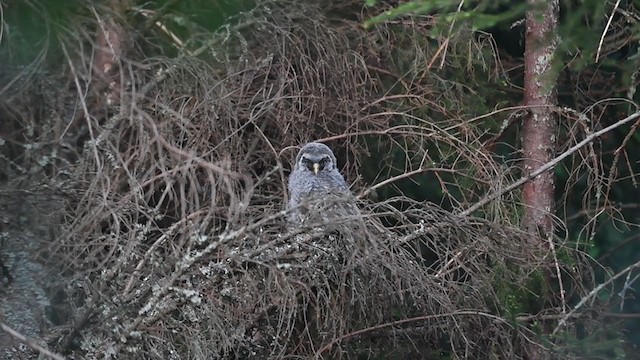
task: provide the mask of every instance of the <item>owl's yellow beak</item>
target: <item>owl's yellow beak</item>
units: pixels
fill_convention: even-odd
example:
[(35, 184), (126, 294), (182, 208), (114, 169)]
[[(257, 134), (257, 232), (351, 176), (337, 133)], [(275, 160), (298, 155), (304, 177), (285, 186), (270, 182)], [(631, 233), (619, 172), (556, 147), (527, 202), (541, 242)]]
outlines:
[(320, 169), (320, 164), (318, 163), (313, 163), (313, 170), (315, 175), (317, 175)]

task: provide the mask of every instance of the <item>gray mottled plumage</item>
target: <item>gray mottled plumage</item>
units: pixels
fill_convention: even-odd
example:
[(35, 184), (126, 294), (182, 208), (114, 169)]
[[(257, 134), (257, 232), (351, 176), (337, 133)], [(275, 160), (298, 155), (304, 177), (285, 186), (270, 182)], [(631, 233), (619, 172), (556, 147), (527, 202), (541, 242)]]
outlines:
[(323, 144), (312, 142), (302, 147), (297, 156), (293, 170), (290, 175), (288, 184), (289, 196), (289, 202), (287, 208), (289, 212), (288, 220), (292, 223), (303, 223), (309, 218), (311, 212), (317, 212), (320, 218), (325, 221), (331, 218), (348, 215), (355, 213), (355, 202), (347, 184), (337, 168), (336, 159), (330, 148)]

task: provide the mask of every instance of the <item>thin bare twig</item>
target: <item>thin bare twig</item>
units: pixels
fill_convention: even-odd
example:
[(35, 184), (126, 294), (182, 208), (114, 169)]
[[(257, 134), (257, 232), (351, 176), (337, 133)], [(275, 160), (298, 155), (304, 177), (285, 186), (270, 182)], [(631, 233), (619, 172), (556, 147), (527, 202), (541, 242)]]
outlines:
[(552, 160), (542, 166), (535, 171), (506, 187), (496, 192), (487, 195), (470, 207), (460, 213), (461, 216), (468, 216), (482, 207), (491, 201), (519, 187), (531, 179), (553, 168), (563, 160), (571, 155), (586, 145), (590, 143), (595, 139), (610, 131), (628, 123), (634, 120), (640, 116), (640, 112), (637, 112), (607, 127), (595, 132), (588, 136), (580, 142)]
[(619, 272), (606, 281), (600, 284), (593, 289), (585, 296), (558, 322), (557, 326), (553, 329), (553, 334), (556, 334), (558, 330), (564, 326), (569, 318), (603, 289), (610, 284), (619, 278), (637, 268), (640, 268), (640, 260)]
[(596, 55), (595, 62), (598, 63), (602, 46), (606, 35), (608, 31), (612, 21), (615, 13), (620, 3), (620, 0), (617, 0), (611, 13), (604, 29), (603, 30), (601, 37), (599, 41), (598, 47)]

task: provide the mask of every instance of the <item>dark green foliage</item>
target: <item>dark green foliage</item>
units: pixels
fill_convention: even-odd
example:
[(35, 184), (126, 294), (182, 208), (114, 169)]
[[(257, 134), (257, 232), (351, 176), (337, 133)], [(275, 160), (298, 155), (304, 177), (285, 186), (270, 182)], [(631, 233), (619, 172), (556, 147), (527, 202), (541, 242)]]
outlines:
[[(424, 0), (417, 0), (407, 2), (385, 11), (381, 14), (368, 19), (363, 23), (366, 28), (370, 27), (388, 20), (396, 19), (403, 16), (410, 15), (433, 15), (437, 17), (437, 25), (433, 30), (435, 34), (441, 30), (456, 23), (472, 22), (474, 30), (482, 30), (502, 25), (515, 20), (522, 16), (527, 7), (524, 2), (515, 2), (506, 0), (496, 1), (465, 2), (459, 3), (446, 0), (438, 0), (434, 1)], [(377, 1), (373, 0), (368, 0), (366, 5), (371, 6), (376, 5)]]

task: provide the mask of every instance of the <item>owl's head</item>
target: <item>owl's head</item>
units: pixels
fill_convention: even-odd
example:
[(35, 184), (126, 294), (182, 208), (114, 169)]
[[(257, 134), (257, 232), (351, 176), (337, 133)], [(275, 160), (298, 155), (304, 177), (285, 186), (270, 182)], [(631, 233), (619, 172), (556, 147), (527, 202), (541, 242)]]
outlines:
[(296, 158), (295, 170), (308, 171), (317, 176), (320, 172), (330, 172), (336, 169), (336, 159), (330, 148), (325, 145), (320, 143), (313, 142), (307, 144), (301, 148)]

